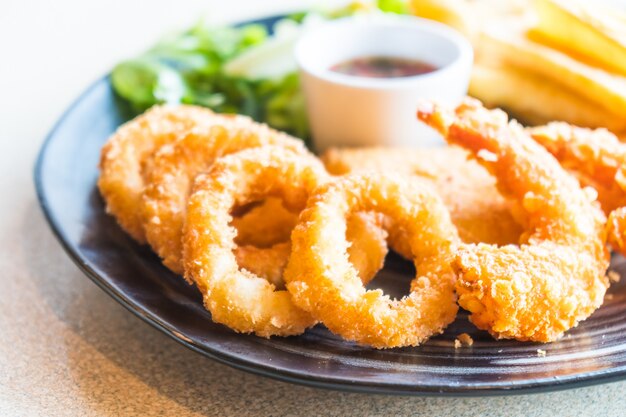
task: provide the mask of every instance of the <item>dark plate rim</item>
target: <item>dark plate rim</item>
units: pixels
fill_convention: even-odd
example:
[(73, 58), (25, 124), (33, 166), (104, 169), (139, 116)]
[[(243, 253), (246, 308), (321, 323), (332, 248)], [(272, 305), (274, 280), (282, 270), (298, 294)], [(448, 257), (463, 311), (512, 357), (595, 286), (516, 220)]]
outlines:
[[(556, 380), (548, 378), (526, 382), (517, 382), (499, 385), (481, 386), (412, 386), (389, 383), (363, 383), (359, 381), (349, 381), (307, 376), (291, 371), (277, 369), (251, 361), (246, 361), (219, 350), (211, 349), (183, 338), (161, 321), (157, 315), (135, 304), (123, 293), (116, 290), (101, 276), (84, 261), (79, 249), (72, 244), (65, 234), (63, 228), (49, 207), (47, 195), (42, 180), (42, 171), (48, 147), (55, 139), (65, 120), (97, 86), (104, 82), (108, 82), (109, 73), (96, 80), (68, 107), (44, 139), (34, 165), (33, 177), (38, 201), (44, 215), (54, 235), (71, 259), (87, 277), (106, 293), (137, 317), (189, 349), (219, 362), (237, 369), (284, 382), (293, 383), (305, 386), (349, 392), (375, 394), (448, 397), (469, 397), (514, 395), (540, 393), (576, 388), (618, 381), (626, 378), (626, 368), (613, 368), (565, 377)], [(284, 16), (277, 15), (242, 22), (239, 24), (271, 22)]]

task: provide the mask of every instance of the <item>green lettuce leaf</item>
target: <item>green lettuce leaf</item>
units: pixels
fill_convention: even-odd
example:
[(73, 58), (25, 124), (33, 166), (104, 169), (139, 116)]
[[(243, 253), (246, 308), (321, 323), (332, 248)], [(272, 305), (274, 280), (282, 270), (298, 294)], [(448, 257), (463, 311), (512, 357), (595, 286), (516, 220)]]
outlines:
[(112, 70), (111, 81), (116, 93), (131, 104), (138, 113), (153, 105), (163, 103), (184, 103), (208, 107), (218, 112), (245, 114), (259, 121), (307, 140), (309, 136), (304, 100), (292, 51), (301, 30), (322, 20), (331, 19), (378, 10), (394, 13), (408, 13), (407, 0), (378, 0), (355, 2), (336, 10), (298, 13), (277, 22), (274, 28), (276, 32), (272, 37), (263, 25), (256, 24), (228, 27), (217, 27), (202, 21), (187, 31), (165, 37), (152, 48), (140, 56), (120, 63)]

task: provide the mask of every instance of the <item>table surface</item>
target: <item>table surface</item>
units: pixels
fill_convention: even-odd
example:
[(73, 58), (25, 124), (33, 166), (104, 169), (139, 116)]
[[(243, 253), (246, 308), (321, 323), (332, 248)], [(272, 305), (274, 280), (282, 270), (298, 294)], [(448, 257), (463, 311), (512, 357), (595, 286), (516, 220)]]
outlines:
[(112, 0), (81, 1), (7, 0), (0, 7), (0, 140), (6, 150), (0, 154), (0, 269), (2, 273), (0, 295), (0, 415), (94, 416), (209, 415), (231, 416), (303, 415), (431, 415), (469, 416), (482, 415), (619, 415), (626, 405), (626, 382), (547, 394), (483, 398), (416, 398), (353, 394), (313, 389), (279, 382), (238, 371), (191, 352), (136, 318), (94, 285), (69, 260), (49, 230), (36, 201), (32, 178), (33, 161), (46, 133), (68, 105), (86, 87), (119, 60), (142, 51), (166, 31), (185, 27), (204, 14), (216, 20), (230, 21), (292, 9), (308, 2), (284, 0), (268, 2), (233, 0), (226, 2), (207, 0), (164, 1)]

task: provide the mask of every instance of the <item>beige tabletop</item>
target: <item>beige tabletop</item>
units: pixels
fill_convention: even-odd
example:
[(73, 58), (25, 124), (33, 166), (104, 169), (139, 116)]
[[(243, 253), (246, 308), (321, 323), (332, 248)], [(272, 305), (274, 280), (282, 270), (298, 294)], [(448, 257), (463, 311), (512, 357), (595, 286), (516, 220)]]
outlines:
[(214, 19), (231, 20), (297, 7), (291, 0), (267, 2), (234, 0), (224, 1), (199, 0), (171, 1), (98, 0), (94, 1), (62, 0), (4, 0), (0, 6), (0, 138), (3, 147), (0, 156), (0, 364), (0, 416), (86, 416), (175, 415), (246, 416), (313, 415), (344, 416), (407, 415), (448, 416), (623, 415), (626, 404), (626, 382), (547, 394), (471, 399), (416, 398), (350, 394), (302, 387), (255, 376), (221, 365), (182, 347), (128, 312), (86, 278), (67, 257), (45, 223), (35, 197), (32, 176), (33, 161), (47, 131), (76, 96), (117, 61), (142, 50), (165, 31), (185, 26), (207, 11)]

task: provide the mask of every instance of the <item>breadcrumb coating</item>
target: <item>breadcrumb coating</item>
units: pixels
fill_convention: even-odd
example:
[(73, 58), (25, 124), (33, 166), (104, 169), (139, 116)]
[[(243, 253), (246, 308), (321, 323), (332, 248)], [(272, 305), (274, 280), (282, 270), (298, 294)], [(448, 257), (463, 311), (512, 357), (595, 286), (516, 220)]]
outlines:
[(552, 342), (593, 313), (602, 303), (608, 282), (605, 274), (609, 263), (609, 254), (605, 245), (605, 217), (589, 193), (582, 189), (576, 180), (564, 170), (553, 156), (528, 136), (519, 125), (510, 122), (504, 112), (487, 110), (477, 101), (468, 99), (454, 110), (427, 103), (422, 104), (418, 111), (418, 118), (442, 132), (448, 142), (465, 147), (496, 177), (501, 192), (519, 201), (526, 214), (527, 228), (519, 244), (500, 247), (488, 244), (464, 244), (460, 246), (454, 261), (454, 267), (459, 276), (456, 287), (460, 305), (471, 312), (470, 319), (477, 327), (487, 330), (496, 338), (512, 338), (523, 341)]
[[(308, 154), (301, 141), (256, 122), (246, 116), (228, 115), (214, 115), (214, 120), (211, 126), (191, 130), (174, 143), (162, 146), (154, 156), (151, 167), (146, 174), (146, 186), (144, 190), (141, 207), (147, 241), (162, 259), (164, 264), (177, 274), (183, 274), (181, 236), (186, 212), (185, 208), (195, 177), (208, 169), (218, 158), (249, 148), (259, 147), (265, 145), (277, 145), (298, 153)], [(285, 227), (293, 226), (294, 215), (285, 210), (279, 210), (267, 216), (274, 218), (278, 234), (284, 234)], [(257, 250), (262, 251), (266, 249), (249, 246), (245, 251), (237, 255), (241, 262), (251, 267), (259, 257), (267, 259), (268, 256), (251, 254)], [(246, 234), (260, 234), (253, 231), (258, 226), (249, 221), (240, 222), (235, 225), (251, 228), (242, 232)], [(246, 255), (251, 255), (254, 261), (246, 262)], [(258, 216), (258, 210), (268, 210), (261, 207), (254, 213)], [(285, 220), (286, 226), (281, 225), (280, 220)]]
[[(408, 175), (416, 175), (433, 186), (441, 197), (449, 211), (453, 222), (457, 228), (461, 240), (467, 243), (490, 243), (501, 245), (518, 242), (523, 229), (523, 217), (516, 218), (515, 214), (520, 212), (516, 201), (504, 198), (497, 189), (495, 180), (484, 167), (471, 158), (469, 152), (457, 146), (450, 146), (441, 148), (410, 149), (373, 147), (369, 148), (336, 148), (328, 150), (321, 158), (330, 173), (338, 175), (354, 172), (375, 170), (384, 174), (396, 172)], [(389, 244), (396, 251), (405, 257), (410, 258), (410, 250), (407, 245), (402, 230), (389, 224)]]
[(181, 134), (195, 127), (210, 124), (214, 113), (208, 109), (194, 106), (178, 105), (180, 106), (155, 106), (143, 114), (121, 126), (102, 148), (100, 162), (100, 176), (98, 180), (98, 188), (106, 203), (106, 210), (115, 217), (122, 228), (136, 240), (141, 243), (146, 243), (141, 212), (141, 197), (145, 184), (143, 173), (143, 167), (155, 151), (163, 145), (177, 140)]
[[(287, 286), (296, 304), (322, 322), (332, 331), (345, 339), (379, 348), (387, 348), (419, 345), (433, 335), (439, 334), (456, 316), (458, 308), (454, 291), (455, 276), (450, 265), (458, 237), (447, 210), (438, 195), (428, 185), (416, 178), (391, 174), (383, 176), (376, 172), (346, 175), (320, 187), (309, 200), (292, 235), (292, 254), (285, 273)], [(380, 290), (366, 290), (350, 262), (347, 252), (348, 244), (345, 236), (346, 218), (352, 213), (361, 211), (383, 213), (404, 228), (418, 274), (411, 283), (409, 296), (394, 300)]]

